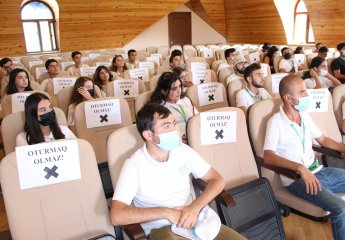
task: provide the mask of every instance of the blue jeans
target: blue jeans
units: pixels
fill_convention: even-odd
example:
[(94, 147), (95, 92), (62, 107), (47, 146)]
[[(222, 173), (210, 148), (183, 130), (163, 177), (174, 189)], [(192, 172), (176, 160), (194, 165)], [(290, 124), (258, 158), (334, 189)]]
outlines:
[(335, 240), (345, 240), (345, 201), (334, 193), (345, 193), (345, 169), (325, 167), (315, 174), (321, 185), (322, 191), (315, 195), (311, 195), (306, 193), (306, 188), (303, 180), (301, 179), (296, 180), (294, 183), (290, 184), (287, 188), (290, 192), (299, 197), (313, 203), (323, 209), (331, 213), (331, 220), (332, 226), (333, 236)]

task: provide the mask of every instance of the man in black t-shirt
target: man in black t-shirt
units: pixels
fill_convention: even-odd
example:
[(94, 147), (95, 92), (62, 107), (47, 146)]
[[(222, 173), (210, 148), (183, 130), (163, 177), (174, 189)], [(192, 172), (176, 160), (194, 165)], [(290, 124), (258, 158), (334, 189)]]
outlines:
[(332, 62), (331, 67), (332, 72), (335, 77), (343, 83), (345, 83), (345, 43), (341, 43), (337, 45), (337, 50), (339, 51), (340, 55), (339, 57)]

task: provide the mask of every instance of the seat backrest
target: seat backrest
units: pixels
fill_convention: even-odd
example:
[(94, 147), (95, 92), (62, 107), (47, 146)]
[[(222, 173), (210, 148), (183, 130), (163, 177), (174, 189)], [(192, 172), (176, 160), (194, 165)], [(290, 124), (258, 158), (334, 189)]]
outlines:
[(225, 60), (217, 60), (213, 62), (211, 66), (211, 69), (216, 72), (217, 72), (218, 68), (220, 64), (225, 62)]
[[(77, 140), (78, 146), (81, 178), (76, 180), (53, 184), (24, 190), (20, 189), (17, 161), (15, 152), (8, 155), (1, 161), (0, 170), (0, 177), (8, 221), (11, 233), (13, 239), (49, 239), (53, 240), (64, 239), (89, 239), (103, 233), (107, 233), (114, 236), (114, 229), (109, 220), (109, 213), (105, 197), (103, 191), (100, 176), (97, 167), (94, 153), (90, 144), (86, 141), (80, 139)], [(22, 203), (25, 198), (25, 204)]]
[(277, 54), (274, 54), (273, 59), (273, 64), (275, 72), (275, 73), (279, 73), (279, 63), (282, 58), (282, 57)]
[[(4, 149), (6, 155), (14, 151), (15, 151), (16, 143), (16, 138), (18, 134), (24, 131), (25, 117), (24, 111), (20, 111), (20, 112), (13, 113), (8, 115), (2, 120), (1, 127)], [(61, 125), (67, 126), (67, 123), (66, 116), (62, 110), (58, 108), (54, 108), (55, 111), (58, 124)]]
[(223, 87), (227, 87), (227, 85), (226, 78), (232, 74), (233, 72), (233, 68), (222, 68), (218, 73), (218, 82), (222, 83), (225, 86)]
[(156, 88), (159, 78), (161, 75), (162, 74), (157, 74), (159, 75), (156, 75), (150, 78), (149, 87), (150, 91), (152, 91)]
[(147, 52), (151, 54), (156, 53), (157, 52), (157, 48), (155, 47), (146, 47), (146, 52)]
[(138, 95), (135, 100), (135, 113), (137, 114), (140, 109), (149, 101), (151, 96), (153, 92), (154, 91), (147, 91), (149, 92), (145, 92)]
[(229, 83), (227, 91), (228, 95), (228, 100), (230, 104), (230, 106), (234, 107), (238, 107), (236, 105), (236, 96), (238, 92), (239, 91), (247, 86), (245, 80), (236, 80)]
[[(188, 88), (186, 92), (186, 96), (190, 99), (194, 107), (200, 112), (222, 107), (227, 107), (229, 106), (225, 89), (223, 85), (223, 84), (217, 82), (214, 82), (210, 83), (194, 85)], [(199, 98), (198, 93), (198, 86), (203, 87), (201, 86), (206, 86), (206, 84), (211, 84), (215, 86), (217, 86), (217, 88), (221, 88), (221, 90), (223, 97), (223, 101), (216, 103), (200, 106)]]
[(73, 89), (73, 86), (71, 86), (60, 90), (57, 95), (57, 104), (60, 109), (64, 112), (67, 117), (68, 114), (68, 109), (71, 101)]
[[(36, 91), (40, 91), (41, 89), (41, 87), (39, 83), (35, 81), (30, 81), (30, 85), (33, 90)], [(7, 89), (8, 85), (8, 82), (5, 82), (7, 83), (1, 85), (1, 91), (0, 89), (1, 99), (3, 99), (6, 94)]]
[(334, 75), (334, 74), (331, 68), (331, 66), (332, 62), (337, 58), (328, 58), (327, 61), (328, 71), (333, 77)]
[(115, 188), (120, 173), (124, 162), (136, 151), (144, 145), (144, 142), (138, 131), (135, 124), (134, 124), (118, 129), (109, 135), (107, 142), (107, 146), (108, 162), (112, 183), (113, 187)]
[(339, 128), (341, 128), (342, 124), (343, 117), (342, 106), (343, 103), (345, 99), (345, 85), (341, 84), (343, 85), (338, 86), (335, 88), (334, 88), (332, 93), (333, 107), (336, 120)]
[[(107, 97), (107, 98), (91, 100), (78, 104), (75, 108), (74, 115), (74, 119), (76, 130), (76, 134), (78, 138), (84, 139), (90, 142), (95, 152), (97, 161), (98, 163), (102, 163), (107, 161), (107, 156), (106, 141), (109, 135), (115, 130), (122, 127), (132, 124), (132, 119), (129, 107), (127, 102), (124, 98)], [(99, 127), (91, 128), (87, 128), (86, 122), (85, 109), (85, 102), (95, 102), (104, 100), (108, 99), (119, 99), (120, 108), (121, 116), (121, 123), (117, 124)]]
[(161, 74), (165, 72), (170, 71), (171, 67), (169, 64), (163, 64), (163, 65), (158, 67), (156, 70), (156, 74)]
[[(187, 128), (188, 144), (197, 152), (214, 168), (225, 178), (226, 184), (226, 189), (245, 183), (258, 178), (258, 173), (247, 132), (246, 121), (243, 111), (237, 108), (229, 107), (224, 108), (218, 108), (207, 112), (236, 112), (236, 141), (232, 142), (206, 145), (201, 145), (201, 131), (206, 130), (201, 128), (201, 113), (194, 116), (189, 120)], [(209, 137), (216, 137), (216, 132), (214, 136)], [(229, 120), (224, 120), (222, 121), (226, 122)]]

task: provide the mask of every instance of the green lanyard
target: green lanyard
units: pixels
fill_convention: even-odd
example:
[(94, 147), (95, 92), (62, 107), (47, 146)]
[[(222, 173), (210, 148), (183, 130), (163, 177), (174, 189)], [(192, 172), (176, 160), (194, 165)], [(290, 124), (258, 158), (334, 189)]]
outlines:
[(254, 94), (246, 87), (245, 89), (250, 96), (256, 101), (262, 101), (263, 100), (262, 96), (259, 96)]
[(299, 138), (302, 144), (303, 148), (303, 152), (305, 153), (305, 126), (303, 121), (302, 124), (303, 138), (300, 134), (295, 127), (294, 124), (290, 123), (292, 124), (290, 125), (295, 132), (296, 134)]
[(186, 115), (184, 110), (180, 104), (176, 104), (180, 107), (178, 108), (177, 108), (173, 106), (170, 106), (179, 113), (182, 117), (185, 123), (187, 123), (187, 120)]

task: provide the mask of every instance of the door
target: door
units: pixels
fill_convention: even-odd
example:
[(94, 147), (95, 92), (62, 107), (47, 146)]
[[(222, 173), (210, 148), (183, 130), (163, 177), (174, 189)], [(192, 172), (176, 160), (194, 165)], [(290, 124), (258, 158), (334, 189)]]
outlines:
[(173, 12), (168, 15), (169, 35), (169, 46), (176, 45), (180, 45), (182, 46), (186, 44), (191, 44), (191, 12)]

